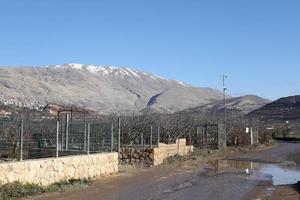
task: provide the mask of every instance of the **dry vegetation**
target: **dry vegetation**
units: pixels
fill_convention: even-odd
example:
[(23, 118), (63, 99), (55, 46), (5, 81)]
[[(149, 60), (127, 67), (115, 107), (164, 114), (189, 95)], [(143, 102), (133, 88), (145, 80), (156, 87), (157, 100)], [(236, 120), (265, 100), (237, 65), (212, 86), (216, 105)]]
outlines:
[[(157, 144), (158, 130), (160, 134), (160, 142), (169, 143), (175, 142), (177, 138), (187, 138), (187, 141), (192, 141), (196, 137), (197, 127), (198, 126), (206, 124), (219, 124), (223, 123), (223, 114), (214, 115), (205, 113), (193, 113), (157, 114), (153, 113), (137, 114), (122, 116), (118, 114), (106, 115), (90, 115), (79, 112), (72, 114), (72, 120), (81, 123), (92, 123), (109, 124), (113, 123), (115, 132), (118, 132), (118, 120), (120, 117), (121, 123), (121, 145), (141, 144), (143, 139), (144, 144), (150, 144), (150, 135), (152, 129), (152, 143)], [(19, 140), (19, 133), (20, 121), (23, 120), (25, 125), (24, 128), (24, 137), (38, 140), (41, 138), (37, 138), (39, 133), (43, 133), (43, 137), (51, 146), (54, 140), (55, 142), (56, 123), (55, 118), (53, 119), (39, 117), (34, 113), (28, 111), (24, 112), (20, 112), (18, 115), (7, 121), (0, 120), (4, 124), (0, 129), (0, 151), (0, 156), (18, 158)], [(246, 127), (252, 127), (259, 130), (259, 139), (260, 143), (269, 143), (271, 140), (272, 133), (264, 131), (266, 130), (264, 125), (257, 120), (249, 118), (245, 116), (235, 115), (228, 115), (228, 118), (226, 126), (227, 138), (227, 145), (231, 146), (238, 145), (248, 145), (250, 141), (249, 133), (245, 132)], [(59, 120), (64, 120), (62, 116)], [(10, 151), (3, 153), (4, 150)], [(37, 123), (32, 123), (33, 120)]]

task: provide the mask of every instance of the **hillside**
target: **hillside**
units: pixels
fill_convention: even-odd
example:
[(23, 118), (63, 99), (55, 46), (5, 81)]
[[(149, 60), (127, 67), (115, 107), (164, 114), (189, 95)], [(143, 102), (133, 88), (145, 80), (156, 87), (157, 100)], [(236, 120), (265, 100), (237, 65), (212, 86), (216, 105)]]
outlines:
[(298, 96), (292, 96), (281, 98), (268, 104), (267, 104), (261, 108), (249, 113), (250, 116), (254, 116), (267, 121), (280, 121), (299, 120), (300, 118), (300, 95), (296, 95)]
[(119, 112), (123, 113), (138, 112), (142, 110), (149, 110), (157, 112), (167, 112), (171, 113), (193, 107), (204, 105), (221, 99), (223, 95), (219, 91), (208, 88), (199, 88), (173, 80), (169, 80), (144, 72), (123, 67), (116, 67), (74, 64), (66, 64), (62, 65), (58, 65), (39, 67), (12, 67), (0, 68), (0, 104), (7, 105), (13, 105), (41, 110), (48, 104), (52, 103), (80, 107), (106, 114)]
[[(246, 114), (261, 107), (270, 102), (270, 101), (257, 96), (251, 95), (247, 95), (245, 96), (230, 98), (226, 99), (226, 107), (230, 112), (234, 112), (244, 114)], [(214, 114), (223, 113), (224, 111), (224, 104), (223, 100), (218, 101), (201, 106), (200, 106), (185, 110), (185, 112), (200, 113), (209, 113)]]

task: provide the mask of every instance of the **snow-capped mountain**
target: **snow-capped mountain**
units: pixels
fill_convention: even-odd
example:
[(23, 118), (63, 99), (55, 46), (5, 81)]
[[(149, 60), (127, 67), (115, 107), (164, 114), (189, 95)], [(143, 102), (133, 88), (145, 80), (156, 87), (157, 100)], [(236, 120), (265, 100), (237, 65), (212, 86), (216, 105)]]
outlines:
[(148, 110), (159, 112), (168, 112), (170, 113), (213, 102), (222, 99), (222, 94), (218, 91), (213, 89), (196, 87), (174, 80), (170, 80), (145, 72), (124, 67), (118, 67), (94, 65), (74, 64), (65, 64), (61, 65), (56, 65), (37, 67), (10, 67), (0, 68), (0, 103), (7, 105), (11, 104), (23, 107), (39, 109), (49, 103), (55, 103), (65, 105), (72, 105), (89, 109), (94, 110), (100, 113), (112, 113), (120, 112), (124, 113), (137, 112)]
[[(123, 79), (130, 78), (135, 78), (139, 79), (146, 78), (150, 78), (156, 80), (160, 79), (161, 80), (167, 80), (167, 79), (148, 73), (128, 68), (129, 67), (115, 67), (111, 66), (91, 65), (86, 65), (74, 63), (70, 63), (70, 64), (59, 65), (45, 66), (48, 68), (70, 68), (84, 71), (88, 71), (95, 74), (110, 77), (114, 77)], [(190, 85), (174, 80), (168, 80), (176, 83), (186, 87), (190, 87)]]

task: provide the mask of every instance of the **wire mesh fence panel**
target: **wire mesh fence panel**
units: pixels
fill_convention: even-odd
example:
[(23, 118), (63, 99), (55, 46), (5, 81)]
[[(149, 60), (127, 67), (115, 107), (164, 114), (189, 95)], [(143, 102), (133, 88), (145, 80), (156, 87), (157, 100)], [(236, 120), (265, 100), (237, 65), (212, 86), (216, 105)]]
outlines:
[(19, 157), (19, 129), (20, 125), (19, 121), (15, 121), (1, 120), (0, 123), (0, 159), (3, 160), (11, 160), (18, 159)]
[(68, 151), (84, 151), (87, 149), (84, 149), (84, 145), (87, 139), (86, 136), (87, 129), (86, 124), (82, 123), (83, 124), (75, 123), (61, 123), (60, 126), (58, 139), (59, 137), (59, 150), (67, 152)]
[(208, 149), (221, 149), (225, 147), (226, 147), (226, 137), (225, 126), (222, 124), (207, 124), (205, 125), (201, 125), (196, 127), (196, 132), (194, 136), (193, 136), (190, 143), (196, 147)]
[(19, 137), (23, 137), (22, 141), (21, 139), (23, 150), (22, 149), (23, 156), (22, 154), (23, 159), (43, 158), (48, 157), (54, 157), (56, 154), (56, 123), (51, 121), (52, 122), (40, 122), (26, 121), (22, 121), (20, 127), (20, 134), (23, 134)]
[(153, 147), (157, 147), (160, 141), (160, 126), (158, 125), (151, 125), (150, 127), (150, 131), (148, 133), (146, 137), (146, 143), (145, 141), (146, 146)]
[(66, 118), (60, 121), (52, 120), (46, 121), (14, 120), (0, 120), (0, 160), (22, 160), (29, 159), (53, 157), (101, 152), (119, 151), (121, 147), (148, 148), (157, 147), (160, 141), (161, 135), (161, 130), (158, 125), (148, 124), (144, 125), (143, 128), (136, 128), (128, 126), (125, 129), (120, 122), (120, 120), (111, 122), (97, 123), (75, 122)]
[(139, 128), (127, 127), (123, 129), (121, 129), (121, 147), (128, 147), (141, 148), (145, 148), (154, 147), (158, 145), (159, 137), (159, 126), (157, 125), (152, 125), (148, 125), (141, 128)]
[(0, 123), (0, 161), (30, 159), (72, 155), (85, 154), (108, 151), (117, 151), (120, 145), (119, 130), (119, 126), (112, 123), (90, 123), (62, 121), (62, 122), (54, 121), (45, 121), (1, 120)]
[(58, 151), (59, 156), (65, 155), (82, 154), (87, 154), (91, 153), (108, 151), (115, 150), (112, 144), (114, 137), (112, 140), (112, 131), (115, 132), (112, 128), (112, 123), (67, 123), (65, 122), (60, 124), (58, 139), (59, 137), (59, 153)]
[(110, 151), (115, 149), (115, 147), (114, 142), (117, 141), (116, 136), (116, 131), (112, 123), (104, 123), (102, 124), (90, 124), (90, 150), (91, 152), (104, 151)]
[(180, 134), (180, 133), (177, 132), (183, 132), (184, 130), (181, 131), (177, 130), (176, 131), (176, 132), (165, 128), (164, 127), (163, 125), (162, 128), (160, 130), (160, 142), (167, 144), (172, 144), (176, 143), (176, 141), (178, 138)]

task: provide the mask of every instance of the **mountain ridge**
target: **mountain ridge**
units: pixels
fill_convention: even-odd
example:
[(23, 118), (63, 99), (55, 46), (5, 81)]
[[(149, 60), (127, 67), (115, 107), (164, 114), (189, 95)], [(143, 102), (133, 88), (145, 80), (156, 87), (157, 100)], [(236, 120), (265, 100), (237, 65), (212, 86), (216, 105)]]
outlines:
[(253, 112), (249, 113), (249, 116), (252, 116), (260, 118), (261, 120), (270, 121), (279, 121), (283, 122), (291, 120), (291, 121), (300, 120), (300, 95), (295, 95), (293, 96), (283, 97), (271, 102), (260, 108), (253, 111)]
[[(12, 67), (0, 68), (1, 79), (0, 80), (0, 102), (5, 105), (16, 105), (22, 107), (27, 107), (36, 109), (40, 109), (50, 103), (55, 103), (65, 105), (73, 105), (79, 107), (86, 107), (101, 113), (106, 114), (119, 112), (123, 113), (138, 112), (142, 111), (146, 109), (156, 112), (166, 112), (171, 113), (188, 108), (213, 102), (222, 98), (222, 92), (213, 89), (197, 87), (174, 80), (170, 80), (145, 72), (124, 67), (118, 67), (95, 65), (88, 65), (72, 63), (71, 64), (55, 65), (50, 65), (42, 67)], [(152, 103), (150, 101), (156, 94), (159, 94)]]

